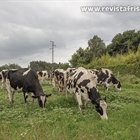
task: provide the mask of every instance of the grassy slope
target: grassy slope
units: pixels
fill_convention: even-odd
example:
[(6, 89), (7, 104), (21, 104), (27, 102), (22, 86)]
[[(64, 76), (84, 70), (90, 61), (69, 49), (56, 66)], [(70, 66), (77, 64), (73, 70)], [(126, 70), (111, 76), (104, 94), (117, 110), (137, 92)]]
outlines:
[[(43, 84), (43, 88), (46, 93), (50, 93), (54, 94), (48, 99), (45, 109), (40, 109), (36, 100), (32, 105), (31, 98), (29, 98), (29, 107), (27, 108), (24, 107), (24, 102), (22, 93), (15, 93), (15, 103), (13, 107), (10, 106), (7, 96), (6, 90), (1, 88), (0, 92), (1, 96), (0, 97), (0, 140), (46, 140), (71, 140), (92, 140), (90, 139), (99, 140), (139, 140), (140, 138), (140, 87), (140, 83), (132, 84), (132, 76), (130, 77), (122, 77), (121, 80), (123, 88), (121, 92), (114, 89), (110, 88), (108, 92), (104, 91), (103, 87), (100, 87), (99, 90), (103, 98), (105, 95), (107, 98), (108, 110), (107, 108), (108, 120), (101, 120), (99, 116), (95, 111), (93, 106), (90, 102), (88, 111), (84, 110), (84, 116), (80, 114), (78, 109), (77, 104), (73, 96), (69, 95), (67, 100), (63, 94), (57, 95), (57, 92), (52, 92), (50, 85)], [(140, 81), (137, 78), (136, 81)]]

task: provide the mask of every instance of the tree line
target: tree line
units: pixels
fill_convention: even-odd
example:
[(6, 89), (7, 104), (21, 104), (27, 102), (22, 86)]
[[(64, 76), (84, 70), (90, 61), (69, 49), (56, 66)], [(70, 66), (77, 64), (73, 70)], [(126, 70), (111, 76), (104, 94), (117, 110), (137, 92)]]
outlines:
[[(68, 64), (70, 63), (60, 63), (56, 64), (58, 63), (53, 63), (53, 64), (48, 62), (42, 61), (34, 61), (30, 62), (30, 65), (28, 66), (27, 67), (32, 69), (36, 71), (40, 71), (45, 70), (49, 71), (57, 69), (57, 68), (66, 69), (71, 66)], [(0, 67), (0, 71), (7, 69), (17, 69), (22, 67), (17, 64), (6, 64)]]
[(89, 40), (88, 41), (86, 49), (81, 48), (81, 47), (74, 53), (69, 61), (72, 67), (84, 66), (88, 64), (93, 61), (93, 59), (101, 58), (103, 55), (108, 54), (112, 57), (114, 57), (118, 54), (125, 55), (126, 53), (127, 55), (130, 50), (135, 53), (137, 52), (138, 46), (140, 43), (140, 31), (130, 30), (123, 32), (122, 34), (120, 33), (116, 35), (115, 36), (112, 40), (110, 44), (106, 46), (102, 39), (96, 35), (95, 35)]

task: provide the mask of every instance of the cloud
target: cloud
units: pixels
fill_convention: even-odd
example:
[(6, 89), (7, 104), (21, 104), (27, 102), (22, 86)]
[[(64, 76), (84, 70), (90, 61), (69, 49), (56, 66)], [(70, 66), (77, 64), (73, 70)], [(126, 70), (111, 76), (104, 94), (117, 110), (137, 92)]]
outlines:
[(51, 62), (51, 45), (50, 41), (53, 41), (56, 46), (54, 49), (54, 61), (63, 63), (68, 61), (73, 53), (80, 47), (86, 48), (88, 40), (94, 36), (94, 35), (98, 35), (107, 44), (109, 44), (114, 36), (127, 30), (139, 29), (139, 12), (82, 12), (80, 8), (82, 6), (128, 6), (128, 2), (130, 6), (139, 6), (140, 2), (127, 0), (125, 1), (119, 1), (115, 0), (111, 1), (92, 1), (79, 1), (81, 0), (73, 1), (64, 1), (60, 0), (50, 1), (44, 0), (40, 1), (29, 0), (31, 1), (24, 0), (20, 1), (10, 0), (5, 1), (1, 1), (0, 8), (0, 15), (1, 19), (0, 26), (0, 64), (1, 65), (12, 63), (16, 63), (24, 67), (28, 66), (31, 61), (41, 60), (44, 61)]

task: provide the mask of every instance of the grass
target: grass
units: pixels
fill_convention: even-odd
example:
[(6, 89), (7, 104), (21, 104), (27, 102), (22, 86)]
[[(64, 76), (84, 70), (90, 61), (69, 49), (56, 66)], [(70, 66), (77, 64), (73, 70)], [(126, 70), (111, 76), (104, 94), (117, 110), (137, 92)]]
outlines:
[(79, 112), (78, 106), (73, 96), (74, 95), (69, 94), (67, 100), (63, 93), (57, 95), (57, 88), (53, 93), (52, 90), (52, 86), (45, 83), (42, 86), (45, 93), (52, 93), (52, 95), (47, 101), (45, 109), (40, 109), (37, 100), (33, 104), (31, 98), (29, 98), (29, 105), (26, 109), (24, 105), (23, 93), (15, 93), (15, 98), (14, 106), (11, 106), (8, 99), (6, 90), (1, 88), (0, 93), (0, 140), (62, 140), (92, 140), (90, 139), (99, 140), (140, 140), (140, 87), (140, 83), (134, 81), (140, 81), (140, 79), (137, 79), (133, 80), (133, 76), (127, 76), (120, 79), (122, 82), (122, 91), (118, 91), (113, 88), (109, 88), (109, 91), (105, 91), (103, 87), (99, 87), (99, 90), (102, 97), (106, 96), (107, 98), (108, 109), (107, 110), (108, 120), (102, 120), (96, 112), (92, 104), (90, 103), (88, 104), (89, 108), (88, 111), (84, 110), (82, 116)]

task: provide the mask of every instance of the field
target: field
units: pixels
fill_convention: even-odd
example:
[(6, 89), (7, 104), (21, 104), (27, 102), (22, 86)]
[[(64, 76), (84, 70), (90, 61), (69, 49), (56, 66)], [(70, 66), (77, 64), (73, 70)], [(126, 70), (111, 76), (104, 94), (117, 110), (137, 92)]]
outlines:
[(45, 109), (40, 109), (37, 100), (33, 103), (31, 98), (29, 96), (29, 105), (26, 109), (24, 105), (23, 93), (15, 93), (14, 100), (14, 106), (11, 106), (8, 99), (7, 93), (5, 89), (0, 89), (0, 140), (92, 140), (90, 139), (97, 140), (140, 140), (140, 80), (136, 76), (129, 76), (120, 77), (119, 79), (122, 84), (122, 91), (118, 91), (112, 87), (106, 92), (103, 87), (99, 87), (99, 90), (102, 97), (106, 96), (108, 106), (107, 110), (108, 120), (101, 120), (101, 119), (95, 110), (93, 105), (90, 102), (88, 105), (88, 110), (84, 110), (82, 116), (80, 113), (76, 102), (72, 94), (69, 94), (67, 99), (64, 93), (57, 94), (57, 87), (53, 93), (52, 91), (52, 86), (45, 82), (42, 86), (45, 93), (52, 93), (52, 96), (47, 101)]

